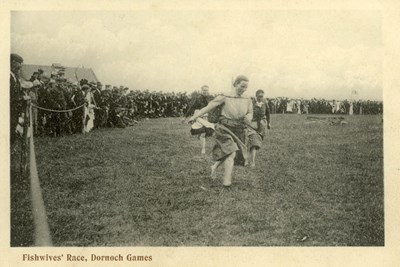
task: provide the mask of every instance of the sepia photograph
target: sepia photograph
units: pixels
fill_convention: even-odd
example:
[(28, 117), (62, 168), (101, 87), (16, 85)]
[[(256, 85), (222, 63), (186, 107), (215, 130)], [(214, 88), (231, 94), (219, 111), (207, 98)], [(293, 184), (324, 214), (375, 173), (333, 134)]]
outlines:
[(3, 120), (0, 137), (2, 181), (0, 194), (3, 198), (0, 207), (0, 240), (1, 266), (129, 266), (366, 266), (397, 266), (400, 261), (398, 250), (400, 244), (399, 175), (400, 123), (396, 106), (400, 97), (398, 71), (400, 63), (398, 26), (400, 5), (391, 0), (349, 1), (330, 0), (284, 1), (272, 0), (267, 3), (258, 0), (180, 1), (71, 0), (67, 2), (40, 0), (34, 2), (7, 0), (0, 3), (0, 70), (0, 87), (11, 90), (0, 97)]
[(29, 10), (10, 11), (10, 155), (10, 247), (281, 247), (360, 247), (385, 245), (383, 128), (383, 65), (382, 14), (379, 10), (287, 10), (97, 10), (51, 11)]

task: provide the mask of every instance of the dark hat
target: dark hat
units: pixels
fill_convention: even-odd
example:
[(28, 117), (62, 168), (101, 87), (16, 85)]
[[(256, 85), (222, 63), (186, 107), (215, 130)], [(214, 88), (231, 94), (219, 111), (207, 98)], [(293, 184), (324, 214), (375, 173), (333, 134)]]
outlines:
[(13, 53), (10, 55), (11, 62), (15, 62), (14, 61), (22, 64), (23, 62), (23, 58), (17, 54)]
[(39, 68), (38, 71), (39, 74), (43, 74), (44, 73), (43, 69)]
[(81, 79), (80, 81), (80, 85), (88, 84), (88, 80), (86, 79)]

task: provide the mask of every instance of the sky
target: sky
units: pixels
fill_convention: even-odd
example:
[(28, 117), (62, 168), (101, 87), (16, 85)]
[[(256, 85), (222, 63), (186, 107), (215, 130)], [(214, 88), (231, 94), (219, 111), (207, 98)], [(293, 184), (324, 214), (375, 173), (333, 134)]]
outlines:
[(228, 93), (232, 91), (231, 80), (238, 75), (247, 75), (250, 81), (247, 95), (253, 95), (257, 89), (263, 89), (268, 97), (285, 96), (295, 98), (309, 98), (342, 99), (351, 98), (351, 90), (357, 90), (357, 99), (382, 100), (382, 19), (380, 11), (364, 10), (138, 10), (134, 11), (24, 11), (12, 12), (11, 25), (11, 51), (22, 56), (26, 64), (50, 65), (55, 62), (70, 67), (84, 66), (92, 68), (102, 83), (144, 90), (171, 92), (199, 90), (202, 85), (208, 84), (212, 93)]

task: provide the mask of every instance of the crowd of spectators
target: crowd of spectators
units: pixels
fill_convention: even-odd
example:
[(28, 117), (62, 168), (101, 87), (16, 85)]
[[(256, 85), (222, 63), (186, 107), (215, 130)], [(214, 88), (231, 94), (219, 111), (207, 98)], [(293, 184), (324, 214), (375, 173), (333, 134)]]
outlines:
[[(148, 118), (171, 117), (178, 117), (183, 116), (189, 102), (190, 97), (185, 93), (172, 93), (150, 92), (147, 90), (129, 90), (129, 88), (122, 86), (117, 87), (108, 85), (104, 86), (99, 82), (90, 82), (85, 79), (81, 79), (78, 85), (68, 81), (63, 76), (62, 70), (61, 72), (51, 74), (50, 77), (43, 75), (43, 71), (39, 70), (32, 75), (30, 81), (22, 82), (22, 86), (27, 93), (31, 98), (32, 103), (36, 106), (33, 110), (34, 122), (34, 131), (36, 135), (42, 135), (61, 136), (67, 134), (78, 133), (83, 132), (88, 119), (84, 117), (84, 107), (90, 103), (94, 110), (94, 128), (105, 127), (124, 127), (135, 124), (140, 120)], [(55, 112), (53, 111), (68, 110), (68, 112)]]
[(270, 108), (270, 113), (287, 113), (310, 114), (351, 114), (349, 115), (358, 114), (383, 114), (383, 102), (381, 101), (346, 100), (341, 101), (339, 100), (330, 100), (320, 99), (314, 98), (310, 100), (298, 99), (292, 99), (283, 97), (279, 97), (274, 99), (268, 99), (268, 103)]
[[(34, 105), (41, 108), (34, 108), (33, 112), (34, 120), (34, 135), (64, 136), (68, 134), (84, 132), (85, 125), (88, 121), (84, 108), (89, 101), (94, 110), (93, 123), (93, 128), (110, 127), (122, 127), (131, 126), (144, 119), (166, 117), (180, 117), (185, 115), (191, 104), (191, 100), (196, 91), (191, 94), (183, 93), (177, 93), (151, 92), (147, 90), (132, 90), (123, 86), (118, 86), (103, 85), (99, 82), (88, 81), (82, 78), (79, 83), (71, 83), (65, 78), (62, 70), (49, 76), (40, 69), (32, 75), (29, 81), (22, 82), (22, 86)], [(342, 101), (319, 99), (314, 98), (310, 100), (298, 99), (292, 99), (284, 97), (267, 98), (271, 113), (300, 114), (382, 114), (383, 104), (379, 101), (352, 101), (346, 100)], [(68, 112), (54, 112), (54, 110), (68, 110)]]

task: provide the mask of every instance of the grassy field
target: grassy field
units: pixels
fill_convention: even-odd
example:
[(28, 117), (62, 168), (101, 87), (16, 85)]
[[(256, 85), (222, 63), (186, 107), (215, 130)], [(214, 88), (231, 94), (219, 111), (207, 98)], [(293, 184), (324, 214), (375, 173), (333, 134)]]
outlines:
[[(280, 115), (271, 116), (272, 127), (258, 156), (256, 168), (235, 167), (232, 187), (228, 190), (222, 188), (221, 178), (223, 169), (218, 169), (218, 178), (215, 182), (209, 178), (210, 154), (205, 158), (198, 157), (200, 150), (198, 139), (189, 134), (189, 126), (181, 124), (178, 118), (154, 119), (126, 129), (99, 129), (88, 135), (77, 135), (60, 138), (36, 138), (36, 153), (40, 178), (54, 244), (58, 246), (380, 246), (384, 245), (383, 141), (382, 116), (344, 116), (348, 124), (332, 126), (322, 122), (308, 123), (305, 115)], [(14, 245), (30, 245), (32, 241), (29, 234), (32, 230), (27, 186), (23, 186), (13, 194), (19, 198), (13, 201), (12, 218), (24, 218), (14, 222), (15, 236), (13, 240)], [(210, 153), (212, 146), (212, 137), (206, 146)]]

